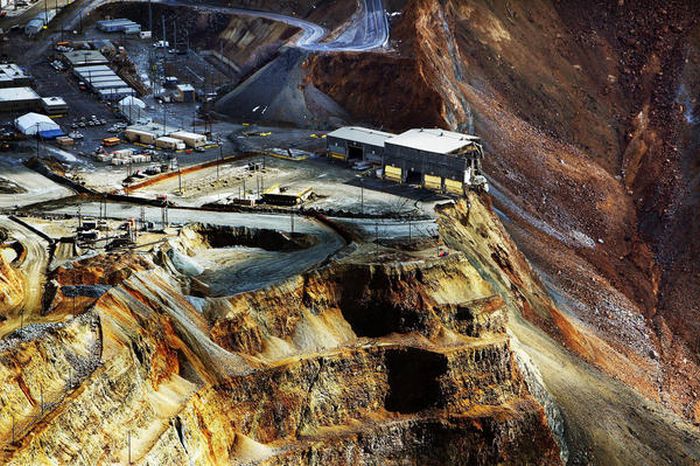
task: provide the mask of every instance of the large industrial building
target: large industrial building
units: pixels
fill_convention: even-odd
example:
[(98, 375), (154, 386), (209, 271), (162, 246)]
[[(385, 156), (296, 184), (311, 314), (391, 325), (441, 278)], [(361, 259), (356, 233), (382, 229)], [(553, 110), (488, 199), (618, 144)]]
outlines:
[(34, 90), (29, 87), (13, 87), (11, 88), (0, 88), (0, 112), (15, 113), (38, 109), (41, 104), (41, 98)]
[(0, 88), (15, 87), (20, 87), (31, 86), (32, 82), (31, 77), (15, 64), (0, 64)]
[(358, 160), (364, 160), (377, 163), (381, 163), (385, 145), (385, 141), (395, 135), (390, 133), (359, 127), (342, 127), (328, 134), (327, 138), (328, 156), (334, 159), (343, 161)]
[(137, 93), (107, 65), (95, 65), (93, 66), (78, 66), (74, 68), (74, 74), (99, 96), (102, 100), (119, 100)]
[(381, 164), (385, 179), (401, 183), (419, 184), (428, 189), (459, 194), (463, 193), (466, 188), (477, 185), (485, 185), (485, 180), (481, 173), (481, 163), (483, 152), (479, 137), (437, 129), (413, 129), (398, 135), (357, 127), (346, 127), (327, 134), (327, 149), (329, 157), (345, 161), (361, 160)]
[(95, 65), (105, 65), (109, 63), (109, 61), (99, 50), (73, 50), (73, 51), (62, 53), (65, 59), (72, 67)]

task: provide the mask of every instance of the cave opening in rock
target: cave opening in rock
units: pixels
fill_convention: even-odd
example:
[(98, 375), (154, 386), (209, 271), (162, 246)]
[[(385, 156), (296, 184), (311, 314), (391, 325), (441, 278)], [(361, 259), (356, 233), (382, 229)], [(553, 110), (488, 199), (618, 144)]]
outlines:
[(437, 406), (442, 397), (439, 378), (447, 372), (447, 361), (443, 355), (415, 348), (408, 348), (397, 351), (392, 351), (387, 354), (385, 359), (389, 386), (389, 392), (385, 400), (385, 408), (389, 411), (403, 413), (414, 413), (426, 409)]
[(402, 319), (401, 311), (395, 307), (378, 303), (370, 303), (366, 305), (356, 303), (353, 305), (342, 306), (341, 310), (344, 317), (358, 336), (375, 338), (387, 335), (391, 333), (400, 331)]

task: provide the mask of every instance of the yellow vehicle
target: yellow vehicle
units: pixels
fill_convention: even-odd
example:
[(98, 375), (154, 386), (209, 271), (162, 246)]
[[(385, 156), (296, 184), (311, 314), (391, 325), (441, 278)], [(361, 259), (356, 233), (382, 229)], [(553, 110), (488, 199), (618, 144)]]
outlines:
[(121, 142), (120, 138), (114, 137), (109, 137), (111, 138), (106, 138), (102, 140), (102, 145), (105, 147), (111, 147), (119, 145)]

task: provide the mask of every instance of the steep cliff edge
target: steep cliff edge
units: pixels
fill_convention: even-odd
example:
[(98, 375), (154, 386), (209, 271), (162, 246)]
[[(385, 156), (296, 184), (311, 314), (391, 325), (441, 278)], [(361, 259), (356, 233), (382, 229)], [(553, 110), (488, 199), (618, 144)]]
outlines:
[(510, 317), (508, 326), (519, 363), (527, 377), (529, 389), (547, 409), (550, 425), (560, 436), (560, 444), (569, 464), (694, 464), (700, 457), (700, 433), (697, 428), (655, 401), (655, 379), (648, 376), (656, 367), (645, 362), (648, 348), (632, 352), (626, 345), (614, 345), (600, 337), (600, 333), (548, 296), (551, 290), (535, 271), (501, 224), (496, 210), (472, 196), (467, 202), (440, 207), (438, 220), (441, 237), (452, 249), (459, 251), (478, 269), (482, 277), (504, 298)]
[[(562, 338), (562, 325), (583, 326), (601, 345), (614, 349), (609, 355), (581, 345), (570, 348), (652, 400), (658, 401), (694, 422), (700, 422), (698, 338), (697, 318), (700, 301), (698, 259), (698, 126), (697, 107), (700, 37), (696, 4), (691, 1), (589, 2), (566, 1), (518, 2), (474, 2), (410, 0), (392, 22), (392, 51), (382, 54), (318, 56), (309, 58), (310, 81), (354, 113), (354, 117), (400, 131), (412, 126), (435, 125), (476, 133), (483, 138), (488, 154), (485, 165), (500, 218), (537, 271), (564, 316), (556, 326), (537, 315), (535, 321), (556, 338)], [(394, 91), (372, 92), (383, 87), (382, 76), (396, 76), (401, 85)], [(380, 63), (381, 75), (356, 64), (360, 62)], [(406, 97), (430, 104), (424, 111), (416, 111)], [(629, 364), (618, 364), (618, 354), (629, 360)]]

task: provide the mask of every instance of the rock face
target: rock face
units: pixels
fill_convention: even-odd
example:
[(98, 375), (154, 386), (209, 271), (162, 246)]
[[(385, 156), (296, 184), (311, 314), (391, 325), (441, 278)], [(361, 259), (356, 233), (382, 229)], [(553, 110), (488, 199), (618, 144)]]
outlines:
[[(412, 126), (436, 125), (481, 135), (489, 154), (485, 163), (492, 182), (494, 201), (508, 230), (544, 280), (544, 288), (554, 296), (561, 314), (555, 321), (536, 314), (533, 321), (559, 339), (562, 327), (581, 328), (608, 349), (601, 358), (583, 344), (568, 347), (616, 378), (694, 422), (698, 423), (698, 319), (700, 296), (698, 233), (698, 109), (700, 30), (695, 2), (684, 0), (669, 2), (546, 1), (542, 2), (478, 1), (473, 2), (410, 0), (392, 21), (393, 50), (386, 54), (318, 56), (310, 58), (311, 82), (361, 118), (400, 131)], [(396, 92), (373, 92), (383, 76), (401, 76)], [(405, 98), (434, 104), (427, 111), (415, 112)], [(354, 64), (363, 61), (381, 63), (381, 74)]]
[(24, 303), (25, 293), (25, 283), (20, 273), (8, 264), (4, 258), (0, 256), (0, 319), (5, 320), (10, 316), (17, 314)]
[[(201, 299), (197, 309), (185, 295), (188, 279), (156, 264), (162, 254), (135, 256), (114, 253), (60, 266), (51, 277), (57, 291), (49, 314), (56, 323), (35, 324), (6, 339), (0, 353), (1, 401), (4, 415), (0, 430), (8, 446), (2, 453), (2, 462), (16, 465), (44, 463), (75, 464), (115, 463), (166, 464), (559, 464), (561, 456), (541, 405), (530, 394), (511, 350), (505, 300), (463, 253), (456, 252), (445, 258), (382, 260), (358, 246), (344, 258), (271, 287), (226, 298)], [(203, 235), (203, 226), (196, 226), (199, 237), (211, 242), (224, 241), (219, 230)]]

